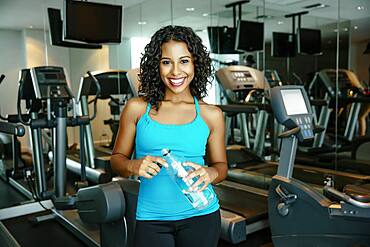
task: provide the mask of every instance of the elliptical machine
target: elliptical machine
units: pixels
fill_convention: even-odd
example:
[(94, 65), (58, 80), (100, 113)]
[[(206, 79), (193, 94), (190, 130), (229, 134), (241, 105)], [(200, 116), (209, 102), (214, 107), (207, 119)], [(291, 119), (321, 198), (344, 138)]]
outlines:
[[(313, 139), (313, 116), (309, 100), (303, 86), (284, 86), (271, 89), (272, 108), (276, 119), (288, 129), (280, 135), (282, 142), (278, 172), (272, 179), (268, 198), (269, 220), (274, 246), (282, 246), (286, 247), (293, 246), (370, 246), (370, 197), (357, 197), (354, 192), (349, 195), (338, 191), (331, 187), (324, 187), (326, 196), (316, 191), (311, 187), (300, 181), (292, 178), (292, 174), (298, 141), (302, 142)], [(339, 203), (328, 198), (338, 198)], [(362, 201), (357, 200), (362, 198)]]

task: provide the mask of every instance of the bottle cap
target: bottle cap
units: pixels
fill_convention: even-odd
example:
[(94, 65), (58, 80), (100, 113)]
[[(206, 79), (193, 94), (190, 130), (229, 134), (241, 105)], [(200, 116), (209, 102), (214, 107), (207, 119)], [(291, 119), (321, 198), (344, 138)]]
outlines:
[(164, 156), (168, 155), (171, 151), (169, 149), (165, 148), (163, 148), (162, 151), (161, 150), (163, 156)]

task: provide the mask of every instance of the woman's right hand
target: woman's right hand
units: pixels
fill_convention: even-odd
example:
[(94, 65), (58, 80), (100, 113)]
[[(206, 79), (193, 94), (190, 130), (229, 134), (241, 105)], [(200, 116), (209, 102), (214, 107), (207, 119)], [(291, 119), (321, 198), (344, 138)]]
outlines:
[(155, 176), (160, 172), (161, 166), (169, 167), (168, 166), (168, 165), (164, 159), (160, 157), (152, 156), (146, 156), (142, 158), (137, 160), (133, 168), (133, 171), (135, 175), (143, 177), (150, 179)]

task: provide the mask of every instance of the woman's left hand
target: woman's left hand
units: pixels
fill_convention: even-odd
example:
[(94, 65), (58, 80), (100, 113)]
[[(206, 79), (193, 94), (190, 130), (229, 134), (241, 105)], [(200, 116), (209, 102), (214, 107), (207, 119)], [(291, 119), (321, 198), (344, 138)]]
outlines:
[[(202, 166), (191, 162), (186, 162), (182, 163), (186, 166), (189, 166), (195, 169), (191, 171), (187, 174), (189, 175), (184, 178), (185, 181), (198, 177), (198, 180), (194, 183), (193, 183), (189, 189), (191, 191), (202, 191), (207, 188), (207, 186), (211, 183), (217, 178), (218, 174), (217, 170), (211, 167)], [(202, 185), (200, 188), (198, 186)]]

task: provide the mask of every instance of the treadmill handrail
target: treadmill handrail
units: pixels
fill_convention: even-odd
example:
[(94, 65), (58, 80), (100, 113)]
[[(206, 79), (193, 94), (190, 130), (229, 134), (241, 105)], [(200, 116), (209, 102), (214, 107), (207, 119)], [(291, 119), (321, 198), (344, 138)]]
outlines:
[(364, 203), (356, 200), (351, 197), (350, 196), (335, 189), (332, 187), (326, 186), (325, 185), (324, 190), (330, 194), (335, 196), (336, 197), (344, 201), (345, 202), (360, 208), (369, 208), (370, 210), (370, 203)]
[(7, 134), (14, 135), (20, 137), (24, 136), (25, 132), (25, 130), (24, 126), (17, 124), (4, 122), (0, 122), (0, 132)]

